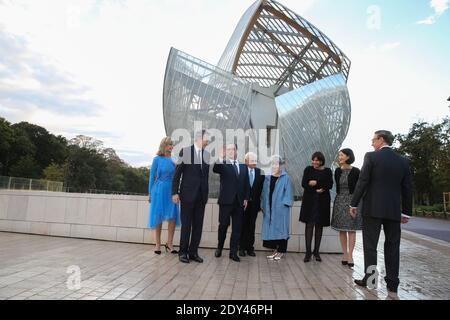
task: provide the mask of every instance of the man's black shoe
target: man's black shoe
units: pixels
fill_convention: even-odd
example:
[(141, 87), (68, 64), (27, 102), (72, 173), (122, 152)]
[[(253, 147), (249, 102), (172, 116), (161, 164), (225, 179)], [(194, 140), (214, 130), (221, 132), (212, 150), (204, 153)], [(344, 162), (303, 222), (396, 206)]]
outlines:
[(216, 249), (215, 253), (215, 257), (218, 258), (222, 256), (222, 250), (220, 249)]
[(231, 256), (230, 254), (230, 259), (236, 262), (240, 262), (240, 258), (237, 256), (239, 255), (233, 254)]
[(179, 256), (179, 261), (183, 263), (189, 263), (189, 259), (187, 255), (185, 254)]
[(203, 263), (203, 259), (197, 255), (190, 255), (189, 257), (189, 261), (190, 260), (200, 263)]
[(239, 256), (244, 257), (246, 256), (246, 254), (245, 250), (239, 250)]
[(361, 279), (361, 280), (356, 279), (354, 280), (355, 284), (357, 284), (359, 286), (363, 287), (367, 287), (367, 281), (365, 279)]
[(256, 256), (256, 252), (255, 254), (254, 250), (249, 250), (251, 251), (247, 251), (248, 256), (256, 257), (254, 256)]

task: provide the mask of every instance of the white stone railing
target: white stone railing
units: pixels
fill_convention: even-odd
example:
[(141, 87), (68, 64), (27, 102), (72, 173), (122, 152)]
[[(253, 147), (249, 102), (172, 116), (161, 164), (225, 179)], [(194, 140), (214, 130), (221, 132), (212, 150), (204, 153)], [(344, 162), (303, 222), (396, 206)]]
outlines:
[[(0, 231), (55, 236), (150, 244), (154, 244), (154, 233), (147, 228), (149, 213), (148, 197), (136, 196), (104, 195), (29, 191), (16, 191), (0, 190)], [(217, 244), (218, 218), (218, 209), (217, 200), (211, 199), (206, 206), (201, 246), (205, 248), (215, 248)], [(291, 236), (289, 242), (288, 250), (292, 252), (305, 252), (304, 225), (298, 221), (300, 209), (300, 203), (296, 202), (292, 210), (291, 227)], [(320, 252), (329, 253), (340, 253), (341, 251), (337, 233), (330, 228), (325, 228)], [(262, 219), (262, 214), (259, 214), (256, 224), (256, 241), (255, 248), (259, 250), (263, 249), (260, 234)], [(162, 243), (165, 243), (167, 235), (167, 224), (163, 223)], [(174, 241), (175, 245), (179, 244), (179, 228), (176, 229)], [(227, 236), (226, 248), (228, 248), (230, 236)]]

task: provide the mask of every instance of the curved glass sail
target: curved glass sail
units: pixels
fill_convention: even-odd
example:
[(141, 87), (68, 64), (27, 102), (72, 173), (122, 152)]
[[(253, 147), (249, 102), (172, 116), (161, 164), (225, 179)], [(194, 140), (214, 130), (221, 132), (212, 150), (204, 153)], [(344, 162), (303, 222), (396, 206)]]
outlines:
[(300, 194), (301, 188), (301, 178), (304, 168), (310, 165), (312, 154), (317, 151), (323, 152), (328, 166), (336, 157), (337, 153), (345, 138), (350, 124), (351, 104), (344, 76), (340, 73), (323, 79), (290, 92), (276, 98), (276, 105), (279, 116), (279, 125), (281, 141), (281, 149), (286, 158), (288, 172), (296, 173), (293, 175), (296, 194)]
[[(218, 129), (226, 138), (226, 130), (268, 129), (267, 137), (255, 142), (255, 135), (249, 137), (254, 145), (266, 149), (278, 137), (280, 152), (286, 159), (288, 171), (294, 181), (296, 197), (301, 195), (301, 180), (304, 168), (310, 164), (310, 157), (316, 151), (323, 151), (327, 164), (331, 165), (348, 132), (351, 115), (351, 105), (347, 84), (351, 62), (343, 52), (329, 38), (310, 22), (274, 0), (258, 0), (249, 7), (241, 18), (216, 67), (199, 59), (172, 48), (169, 55), (165, 74), (163, 100), (164, 121), (167, 135), (171, 135), (176, 129), (187, 129), (192, 137), (196, 121), (201, 121), (204, 129)], [(210, 197), (218, 196), (218, 177), (213, 173), (210, 177)], [(241, 156), (250, 150), (240, 150)]]

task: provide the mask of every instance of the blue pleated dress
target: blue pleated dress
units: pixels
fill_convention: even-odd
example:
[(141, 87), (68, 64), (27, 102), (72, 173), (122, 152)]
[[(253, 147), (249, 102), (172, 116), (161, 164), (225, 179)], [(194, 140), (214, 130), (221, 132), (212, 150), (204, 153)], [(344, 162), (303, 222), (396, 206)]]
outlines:
[(151, 168), (149, 184), (149, 192), (151, 195), (151, 200), (149, 216), (148, 228), (154, 229), (163, 222), (172, 220), (175, 221), (178, 227), (180, 224), (180, 214), (179, 205), (174, 204), (172, 200), (172, 181), (175, 168), (175, 164), (172, 158), (168, 158), (160, 156), (154, 158)]

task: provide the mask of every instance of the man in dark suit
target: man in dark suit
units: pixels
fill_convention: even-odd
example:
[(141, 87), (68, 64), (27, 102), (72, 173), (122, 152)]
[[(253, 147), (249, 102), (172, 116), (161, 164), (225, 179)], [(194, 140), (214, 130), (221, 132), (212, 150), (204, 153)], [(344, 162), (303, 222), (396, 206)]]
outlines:
[(198, 249), (201, 239), (203, 224), (205, 207), (208, 200), (209, 184), (208, 186), (209, 170), (209, 160), (210, 156), (208, 152), (203, 149), (209, 144), (207, 132), (204, 129), (202, 132), (196, 133), (194, 145), (181, 150), (179, 156), (179, 160), (174, 173), (172, 188), (173, 202), (177, 204), (181, 202), (181, 229), (179, 259), (182, 263), (187, 263), (191, 260), (202, 263), (203, 259), (198, 254)]
[(264, 176), (259, 168), (257, 168), (257, 155), (250, 152), (245, 157), (246, 164), (248, 169), (250, 193), (248, 204), (244, 214), (243, 223), (240, 241), (239, 256), (246, 256), (247, 253), (250, 256), (256, 256), (254, 251), (255, 233), (255, 225), (258, 213), (261, 209), (261, 195), (264, 182)]
[(366, 154), (360, 176), (354, 192), (351, 204), (350, 214), (355, 217), (357, 213), (357, 206), (362, 198), (363, 204), (362, 214), (363, 218), (363, 240), (365, 271), (365, 277), (361, 280), (355, 280), (355, 283), (361, 286), (368, 286), (368, 281), (376, 278), (370, 274), (375, 272), (377, 263), (377, 247), (382, 225), (385, 236), (384, 250), (387, 288), (390, 293), (396, 294), (399, 284), (399, 266), (400, 252), (401, 224), (407, 223), (412, 215), (412, 182), (409, 161), (396, 153), (389, 147), (393, 145), (394, 137), (391, 132), (382, 130), (376, 132), (372, 140), (372, 145), (376, 151)]
[(219, 159), (215, 164), (212, 171), (220, 175), (220, 187), (218, 203), (219, 203), (219, 219), (218, 242), (218, 247), (215, 253), (215, 257), (220, 257), (222, 253), (227, 231), (230, 224), (230, 219), (232, 222), (232, 232), (230, 242), (230, 259), (239, 263), (240, 259), (237, 254), (242, 225), (243, 216), (248, 202), (250, 190), (247, 166), (238, 162), (237, 157), (237, 145), (231, 144), (226, 147), (227, 159)]

